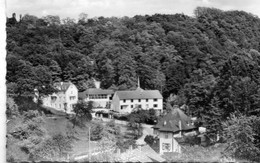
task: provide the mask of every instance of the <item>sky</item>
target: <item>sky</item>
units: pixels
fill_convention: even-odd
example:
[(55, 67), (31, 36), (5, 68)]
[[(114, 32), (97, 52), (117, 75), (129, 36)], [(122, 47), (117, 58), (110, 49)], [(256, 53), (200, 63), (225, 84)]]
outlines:
[(251, 13), (260, 17), (260, 0), (5, 0), (6, 13), (7, 17), (11, 17), (12, 13), (16, 13), (17, 17), (21, 14), (23, 15), (26, 14), (34, 15), (40, 18), (47, 15), (57, 15), (63, 18), (69, 17), (77, 20), (80, 13), (87, 13), (89, 18), (102, 16), (107, 17), (115, 16), (116, 17), (121, 17), (125, 16), (132, 17), (136, 15), (152, 15), (157, 13), (162, 14), (169, 14), (182, 13), (189, 16), (193, 16), (193, 12), (195, 8), (199, 6), (212, 7), (217, 8), (223, 10), (242, 10)]

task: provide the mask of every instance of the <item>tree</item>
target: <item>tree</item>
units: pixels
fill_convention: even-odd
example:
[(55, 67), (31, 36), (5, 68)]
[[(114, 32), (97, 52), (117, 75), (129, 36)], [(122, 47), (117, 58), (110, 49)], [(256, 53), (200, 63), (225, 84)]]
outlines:
[(19, 115), (18, 108), (18, 107), (15, 102), (13, 98), (9, 97), (7, 97), (6, 104), (6, 113), (7, 119), (11, 119), (15, 116)]
[(229, 119), (225, 122), (223, 124), (225, 130), (224, 131), (224, 137), (228, 143), (228, 147), (224, 150), (227, 155), (239, 160), (254, 161), (258, 161), (260, 158), (260, 144), (259, 146), (260, 138), (259, 128), (260, 122), (260, 118), (255, 116), (251, 116), (249, 117), (241, 114), (237, 115), (232, 114)]
[(75, 116), (72, 120), (72, 121), (74, 125), (75, 128), (75, 125), (84, 126), (84, 122), (89, 121), (93, 120), (92, 119), (91, 110), (92, 112), (93, 105), (93, 101), (86, 102), (82, 101), (80, 101), (76, 104), (75, 105), (73, 111), (75, 112)]

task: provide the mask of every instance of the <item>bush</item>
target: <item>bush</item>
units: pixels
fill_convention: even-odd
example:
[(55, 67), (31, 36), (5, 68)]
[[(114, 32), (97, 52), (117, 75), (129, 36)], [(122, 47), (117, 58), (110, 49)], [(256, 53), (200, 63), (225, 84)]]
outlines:
[(147, 135), (144, 140), (152, 149), (158, 153), (159, 153), (159, 138), (158, 137), (154, 137), (151, 135)]
[(95, 124), (95, 125), (91, 127), (90, 140), (92, 141), (96, 141), (101, 139), (103, 135), (102, 136), (104, 127), (102, 124)]

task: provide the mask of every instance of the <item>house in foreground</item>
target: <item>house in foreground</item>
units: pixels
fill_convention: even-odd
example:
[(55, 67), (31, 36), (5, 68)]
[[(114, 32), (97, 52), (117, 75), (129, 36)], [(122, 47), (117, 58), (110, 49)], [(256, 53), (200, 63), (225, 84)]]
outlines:
[(121, 91), (116, 91), (113, 97), (111, 105), (111, 109), (114, 111), (121, 113), (131, 113), (134, 109), (141, 108), (145, 110), (154, 109), (159, 112), (162, 112), (163, 110), (163, 98), (161, 94), (158, 90), (143, 90), (143, 89), (139, 87), (135, 90)]
[(57, 83), (56, 84), (55, 82), (54, 87), (59, 91), (43, 98), (42, 100), (43, 104), (43, 106), (45, 106), (53, 108), (57, 110), (63, 111), (67, 113), (72, 113), (74, 105), (77, 103), (78, 99), (78, 90), (76, 86), (73, 83), (69, 82), (59, 82)]
[(160, 154), (162, 154), (166, 152), (174, 152), (181, 153), (181, 147), (177, 141), (177, 139), (183, 137), (185, 134), (185, 136), (192, 135), (196, 135), (197, 133), (197, 127), (195, 127), (191, 118), (184, 114), (184, 112), (178, 108), (174, 108), (171, 112), (167, 114), (159, 120), (157, 124), (153, 127), (154, 131), (154, 134), (157, 135), (160, 141), (160, 145), (159, 150), (160, 148)]

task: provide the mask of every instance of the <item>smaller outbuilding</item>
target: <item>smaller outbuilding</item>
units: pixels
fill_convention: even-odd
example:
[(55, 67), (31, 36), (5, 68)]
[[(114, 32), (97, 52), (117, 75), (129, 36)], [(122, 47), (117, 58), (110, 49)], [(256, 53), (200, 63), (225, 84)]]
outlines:
[(180, 138), (184, 136), (192, 135), (196, 135), (198, 130), (196, 126), (194, 126), (193, 122), (190, 117), (187, 116), (181, 109), (177, 108), (176, 108), (161, 118), (158, 122), (153, 128), (154, 130), (154, 134), (157, 135), (160, 140), (160, 154), (162, 154), (166, 152), (174, 152), (181, 153), (181, 147), (176, 139), (176, 138)]

